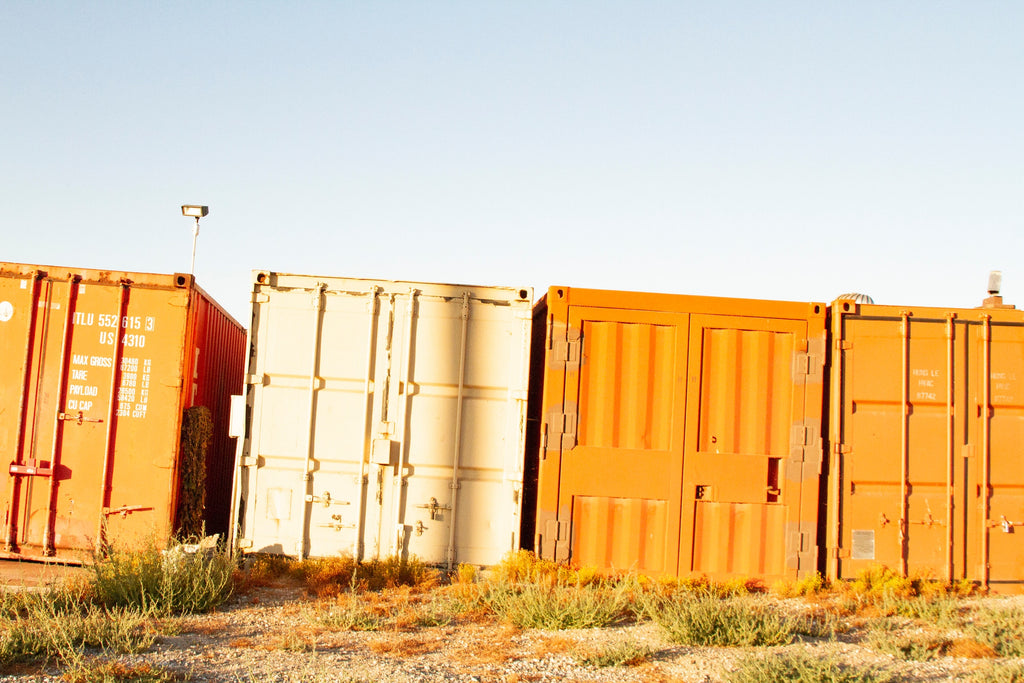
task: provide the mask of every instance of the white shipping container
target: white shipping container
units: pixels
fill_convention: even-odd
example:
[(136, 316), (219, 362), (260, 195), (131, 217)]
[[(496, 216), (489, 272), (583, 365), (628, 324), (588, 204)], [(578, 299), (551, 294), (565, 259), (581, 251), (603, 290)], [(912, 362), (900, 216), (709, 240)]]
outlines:
[(531, 318), (532, 290), (323, 277), (254, 271), (243, 436), (239, 442), (232, 510), (234, 542), (244, 551), (322, 557), (348, 553), (359, 559), (415, 556), (430, 564), (493, 564), (519, 544)]

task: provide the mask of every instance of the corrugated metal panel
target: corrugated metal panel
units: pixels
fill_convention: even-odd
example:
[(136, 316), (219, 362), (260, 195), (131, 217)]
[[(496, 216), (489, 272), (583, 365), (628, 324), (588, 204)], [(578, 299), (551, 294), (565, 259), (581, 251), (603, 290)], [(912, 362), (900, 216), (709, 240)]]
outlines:
[(530, 290), (331, 278), (261, 272), (255, 274), (247, 404), (251, 411), (249, 438), (241, 443), (237, 513), (239, 545), (252, 551), (321, 556), (347, 551), (360, 558), (413, 554), (428, 562), (493, 563), (518, 543), (530, 339)]
[[(196, 348), (188, 336), (191, 302), (196, 295), (191, 276), (145, 274), (0, 263), (0, 362), (5, 390), (0, 395), (0, 449), (8, 455), (3, 504), (7, 516), (3, 543), (9, 555), (20, 557), (50, 556), (70, 560), (86, 556), (106, 539), (117, 542), (166, 537), (173, 531), (179, 483), (179, 444), (185, 385), (183, 369)], [(235, 324), (234, 335), (240, 339), (245, 333)], [(223, 498), (227, 489), (212, 493)]]
[[(825, 306), (810, 304), (553, 288), (537, 306), (536, 318), (547, 321), (544, 372), (533, 392), (543, 404), (538, 413), (542, 422), (536, 458), (527, 468), (538, 470), (535, 546), (544, 558), (673, 575), (704, 573), (719, 576), (758, 574), (766, 577), (801, 576), (817, 570), (815, 544), (821, 450), (822, 387), (825, 346)], [(636, 527), (654, 500), (658, 513)]]
[(204, 519), (207, 533), (227, 534), (229, 529), (230, 503), (236, 444), (228, 435), (231, 395), (242, 392), (245, 363), (245, 334), (240, 332), (240, 325), (201, 288), (195, 286), (190, 303), (191, 340), (188, 346), (194, 350), (184, 374), (191, 379), (191, 387), (186, 407), (202, 406), (210, 410), (213, 430), (205, 460), (206, 490), (218, 493), (206, 498)]
[(785, 564), (785, 544), (777, 541), (785, 539), (785, 526), (787, 519), (786, 506), (743, 503), (719, 503), (699, 501), (696, 506), (694, 533), (696, 539), (692, 570), (710, 575), (733, 575), (754, 577), (780, 574)]
[(605, 567), (621, 570), (661, 573), (665, 571), (667, 558), (663, 555), (668, 506), (667, 501), (661, 500), (576, 496), (573, 505), (573, 560), (582, 566)]
[[(594, 356), (611, 359), (608, 363), (588, 364), (581, 379), (580, 400), (580, 444), (594, 447), (665, 449), (669, 441), (671, 418), (672, 367), (675, 347), (675, 328), (669, 326), (588, 321), (584, 326), (583, 336), (588, 340), (588, 348)], [(617, 396), (617, 401), (608, 401), (607, 396)]]
[(1024, 479), (1020, 450), (1024, 429), (1024, 312), (1002, 309), (914, 309), (835, 302), (833, 323), (832, 412), (830, 435), (833, 447), (829, 489), (829, 576), (848, 578), (878, 562), (904, 573), (924, 573), (951, 580), (968, 579), (1010, 590), (1024, 589), (1024, 545), (1015, 525), (1024, 523)]

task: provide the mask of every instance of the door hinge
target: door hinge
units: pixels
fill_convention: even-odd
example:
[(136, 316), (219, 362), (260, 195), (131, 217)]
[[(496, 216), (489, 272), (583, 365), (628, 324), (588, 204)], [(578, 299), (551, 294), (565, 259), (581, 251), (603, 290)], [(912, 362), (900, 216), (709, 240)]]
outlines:
[(787, 565), (790, 569), (795, 569), (800, 576), (816, 568), (817, 560), (817, 550), (815, 542), (816, 531), (814, 522), (796, 522), (788, 525), (786, 537)]
[(573, 328), (568, 328), (566, 334), (566, 340), (554, 339), (552, 351), (555, 364), (564, 365), (565, 372), (574, 371), (578, 371), (581, 363), (582, 337), (579, 329)]
[(812, 380), (820, 381), (822, 377), (823, 361), (823, 356), (816, 353), (808, 353), (796, 351), (793, 357), (793, 377), (794, 383), (805, 383)]
[(786, 461), (787, 469), (786, 476), (789, 481), (803, 481), (810, 477), (818, 476), (821, 472), (822, 454), (822, 445), (817, 426), (813, 424), (796, 424), (791, 428), (790, 456)]
[(578, 414), (574, 406), (562, 406), (562, 408), (549, 412), (544, 427), (544, 443), (545, 450), (552, 446), (556, 446), (561, 450), (568, 450), (574, 448), (577, 444), (577, 430)]

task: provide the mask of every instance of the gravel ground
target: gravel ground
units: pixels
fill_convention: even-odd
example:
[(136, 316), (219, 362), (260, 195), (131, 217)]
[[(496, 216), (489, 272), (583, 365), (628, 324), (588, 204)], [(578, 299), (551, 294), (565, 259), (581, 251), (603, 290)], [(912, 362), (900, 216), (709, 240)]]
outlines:
[[(161, 635), (150, 649), (142, 654), (117, 656), (118, 661), (130, 666), (151, 665), (197, 681), (388, 681), (396, 683), (427, 681), (451, 682), (496, 681), (511, 683), (569, 681), (648, 681), (659, 682), (722, 681), (744, 656), (801, 647), (823, 656), (837, 655), (851, 664), (874, 664), (895, 674), (895, 680), (914, 681), (970, 680), (971, 674), (993, 666), (992, 660), (944, 657), (925, 662), (905, 662), (860, 646), (855, 632), (832, 640), (808, 640), (780, 648), (699, 648), (682, 646), (669, 642), (651, 622), (610, 628), (561, 631), (519, 630), (484, 617), (443, 626), (400, 631), (351, 631), (326, 629), (310, 615), (315, 606), (298, 587), (261, 587), (236, 597), (216, 613), (175, 619), (164, 625), (170, 634)], [(584, 666), (579, 659), (586, 653), (629, 642), (649, 647), (653, 655), (637, 665), (612, 667)], [(57, 672), (36, 666), (6, 673), (0, 680), (58, 681)], [(779, 601), (779, 609), (805, 609), (806, 603), (799, 600)], [(1020, 597), (1009, 601), (1020, 606)]]

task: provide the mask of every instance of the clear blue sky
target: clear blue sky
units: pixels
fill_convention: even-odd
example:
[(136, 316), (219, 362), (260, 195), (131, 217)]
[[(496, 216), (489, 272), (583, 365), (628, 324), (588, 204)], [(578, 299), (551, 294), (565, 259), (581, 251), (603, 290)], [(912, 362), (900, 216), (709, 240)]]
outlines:
[(152, 272), (188, 270), (192, 225), (178, 210), (182, 203), (208, 203), (211, 213), (202, 223), (196, 271), (201, 285), (246, 323), (250, 270), (258, 268), (300, 273), (535, 287), (538, 297), (550, 284), (827, 302), (845, 291), (864, 291), (881, 304), (978, 306), (989, 269), (1003, 269), (1006, 301), (1024, 306), (1024, 4), (1013, 2), (260, 2), (8, 2), (0, 4), (0, 140), (1, 260)]

